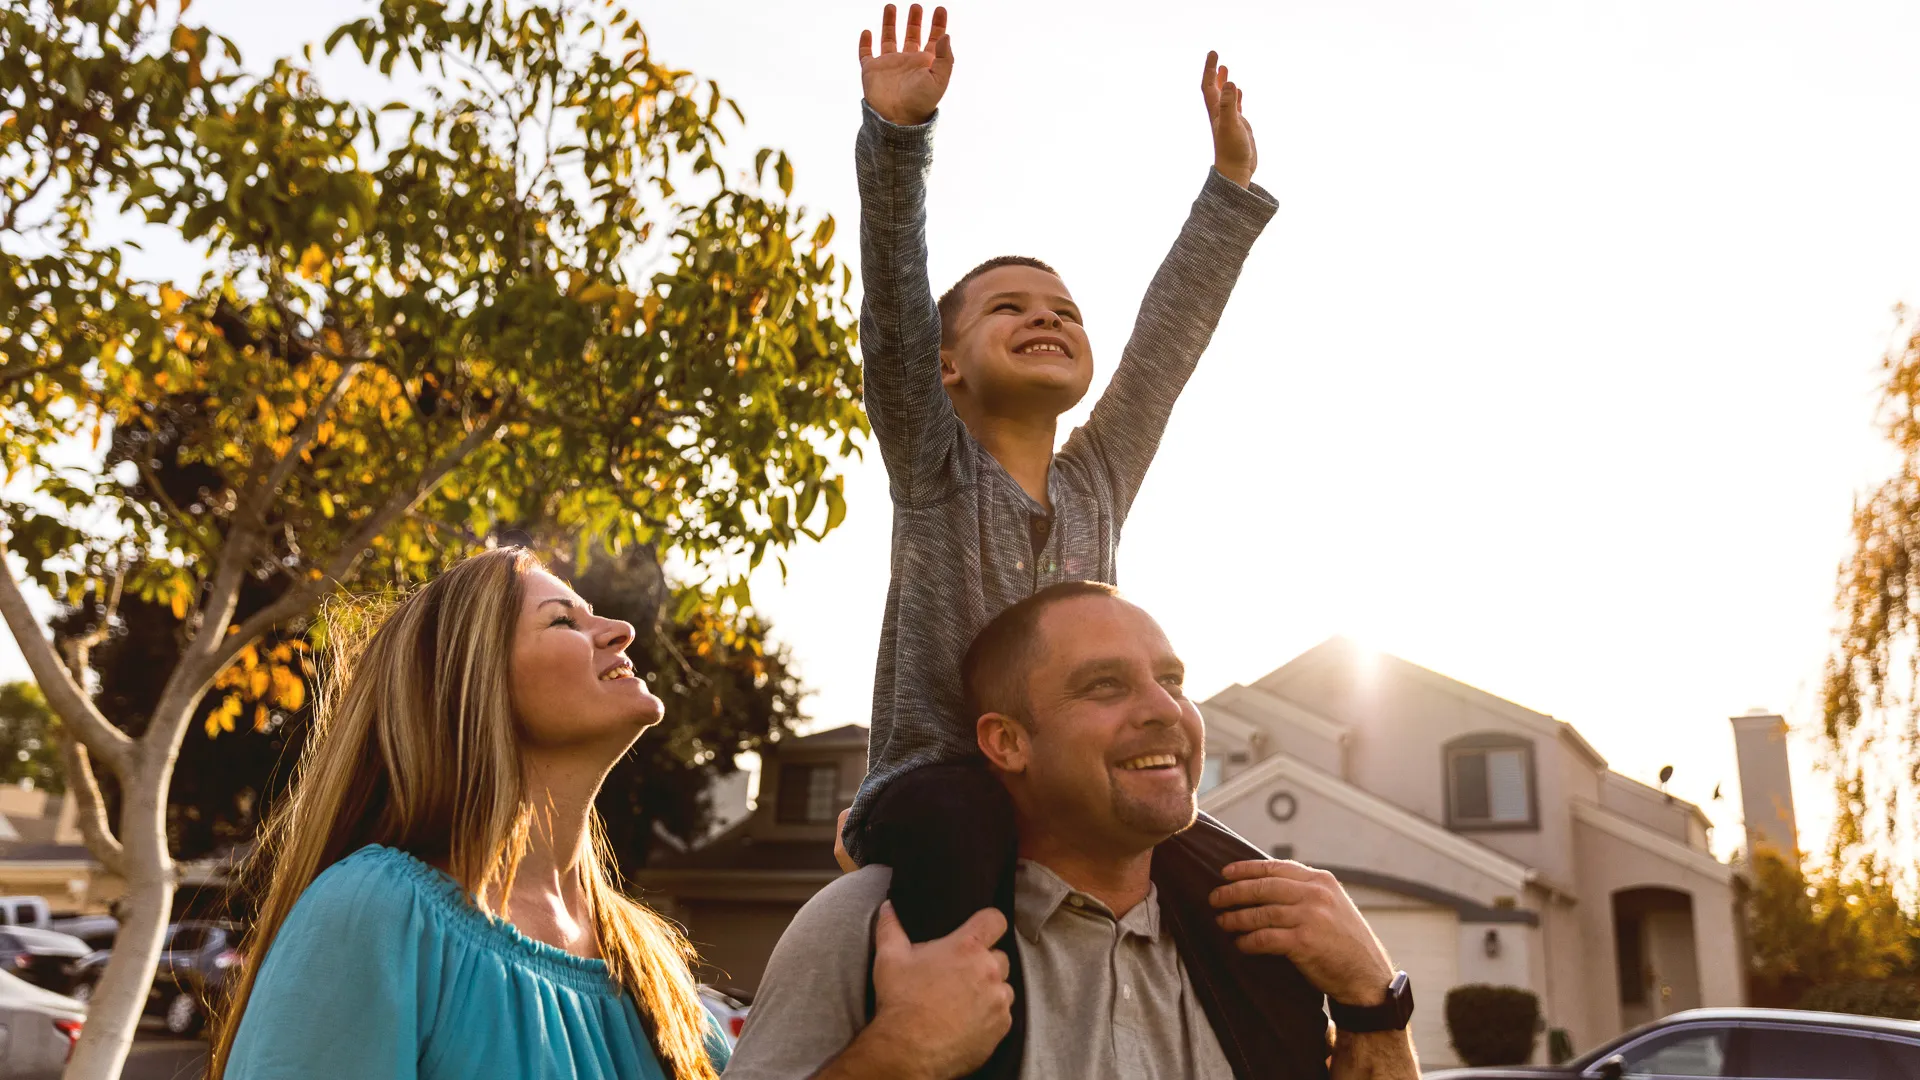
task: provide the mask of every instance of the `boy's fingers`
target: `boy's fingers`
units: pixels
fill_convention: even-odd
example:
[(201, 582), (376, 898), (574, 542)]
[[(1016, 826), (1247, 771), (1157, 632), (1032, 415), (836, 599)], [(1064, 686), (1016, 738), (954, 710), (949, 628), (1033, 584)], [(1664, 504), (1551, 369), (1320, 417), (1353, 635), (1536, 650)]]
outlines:
[(862, 62), (872, 59), (873, 55), (872, 45), (874, 40), (871, 30), (862, 30), (859, 46), (859, 57)]
[(910, 5), (903, 45), (904, 51), (917, 51), (921, 44), (921, 28), (923, 13), (922, 6), (918, 3)]
[(944, 6), (936, 6), (933, 12), (928, 37), (929, 43), (935, 42), (945, 35), (948, 16)]
[(1210, 51), (1207, 56), (1201, 84), (1204, 99), (1211, 115), (1216, 111), (1218, 104), (1218, 91), (1215, 79), (1215, 73), (1218, 56), (1217, 52)]
[(897, 49), (896, 40), (897, 8), (892, 4), (887, 4), (883, 11), (880, 51), (882, 55), (894, 53)]
[(1228, 81), (1222, 89), (1221, 96), (1221, 108), (1223, 113), (1230, 118), (1237, 118), (1239, 111), (1239, 103), (1240, 99), (1239, 90), (1234, 83)]
[(953, 54), (950, 42), (950, 35), (943, 34), (933, 41), (933, 47), (935, 55), (935, 71), (943, 77), (950, 75), (953, 65)]

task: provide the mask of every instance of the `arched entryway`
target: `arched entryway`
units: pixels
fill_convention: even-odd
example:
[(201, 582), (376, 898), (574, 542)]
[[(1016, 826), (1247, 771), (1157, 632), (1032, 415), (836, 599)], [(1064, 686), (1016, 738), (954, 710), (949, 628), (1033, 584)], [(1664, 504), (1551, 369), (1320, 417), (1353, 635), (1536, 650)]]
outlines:
[(1640, 887), (1616, 891), (1611, 897), (1622, 1025), (1631, 1027), (1669, 1014), (1701, 1006), (1701, 987), (1692, 898), (1688, 892), (1664, 887)]

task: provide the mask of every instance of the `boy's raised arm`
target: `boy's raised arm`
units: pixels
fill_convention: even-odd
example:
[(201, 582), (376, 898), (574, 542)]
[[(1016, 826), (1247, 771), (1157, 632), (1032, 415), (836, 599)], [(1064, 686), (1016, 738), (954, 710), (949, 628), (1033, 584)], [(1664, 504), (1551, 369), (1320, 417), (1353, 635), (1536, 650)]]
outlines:
[(856, 144), (856, 168), (861, 200), (861, 270), (864, 293), (860, 321), (865, 405), (897, 500), (929, 497), (961, 424), (943, 389), (940, 366), (940, 321), (927, 274), (926, 219), (926, 175), (931, 162), (931, 122), (952, 73), (953, 57), (944, 8), (936, 8), (924, 47), (921, 38), (922, 6), (911, 6), (903, 42), (896, 46), (896, 7), (886, 5), (877, 53), (872, 31), (862, 31), (860, 43), (864, 117)]
[(1128, 343), (1108, 385), (1086, 425), (1071, 438), (1063, 454), (1092, 454), (1109, 478), (1117, 513), (1125, 515), (1151, 462), (1175, 402), (1209, 342), (1252, 245), (1278, 207), (1272, 196), (1251, 183), (1257, 160), (1252, 131), (1240, 110), (1245, 96), (1210, 52), (1201, 84), (1216, 150), (1214, 164), (1181, 232), (1148, 288)]

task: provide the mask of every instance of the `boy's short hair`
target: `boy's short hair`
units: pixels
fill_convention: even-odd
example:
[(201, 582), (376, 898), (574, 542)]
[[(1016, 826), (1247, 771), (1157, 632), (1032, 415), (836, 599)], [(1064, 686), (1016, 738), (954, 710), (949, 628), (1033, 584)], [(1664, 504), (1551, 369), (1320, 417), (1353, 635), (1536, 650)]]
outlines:
[(990, 713), (1000, 713), (1024, 720), (1028, 719), (1029, 694), (1028, 682), (1037, 653), (1039, 623), (1046, 610), (1063, 601), (1094, 595), (1120, 599), (1118, 589), (1103, 582), (1083, 580), (1051, 584), (1005, 609), (975, 635), (962, 661), (961, 677), (968, 707), (975, 718)]
[(958, 319), (965, 294), (966, 287), (974, 280), (987, 272), (1007, 266), (1023, 266), (1038, 269), (1058, 277), (1058, 271), (1043, 261), (1033, 257), (1014, 255), (1006, 255), (990, 259), (973, 268), (945, 292), (938, 300), (937, 307), (941, 325), (942, 346), (952, 343), (952, 330)]

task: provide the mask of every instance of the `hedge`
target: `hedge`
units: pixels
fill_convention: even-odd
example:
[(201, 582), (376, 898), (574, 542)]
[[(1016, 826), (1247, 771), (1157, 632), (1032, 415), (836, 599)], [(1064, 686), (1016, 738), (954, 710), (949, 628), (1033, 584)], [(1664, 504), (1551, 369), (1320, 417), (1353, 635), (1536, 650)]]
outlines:
[(1542, 1022), (1539, 998), (1533, 992), (1518, 987), (1471, 984), (1454, 987), (1447, 993), (1445, 1001), (1446, 1022), (1453, 1047), (1464, 1064), (1473, 1067), (1493, 1067), (1525, 1064), (1530, 1060)]

